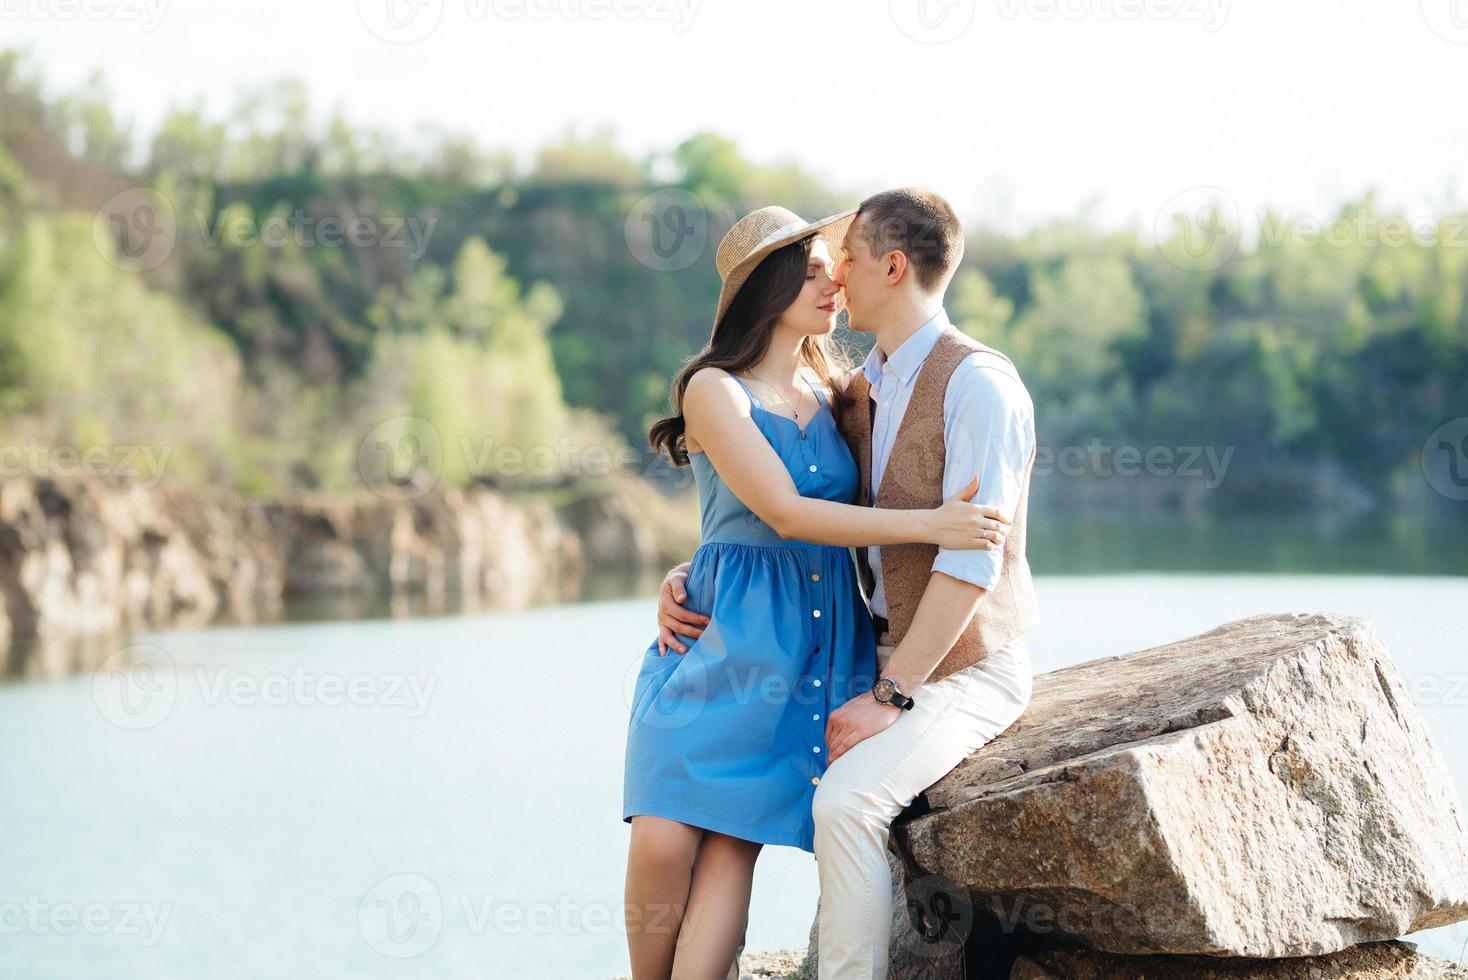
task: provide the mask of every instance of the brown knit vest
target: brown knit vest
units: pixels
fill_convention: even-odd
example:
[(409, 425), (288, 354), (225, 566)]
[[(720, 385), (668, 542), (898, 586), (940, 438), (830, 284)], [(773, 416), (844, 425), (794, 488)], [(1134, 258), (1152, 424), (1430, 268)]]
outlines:
[[(919, 370), (908, 406), (898, 427), (874, 506), (903, 509), (937, 508), (944, 502), (942, 489), (945, 455), (943, 404), (948, 380), (961, 361), (975, 351), (999, 353), (949, 326), (944, 329)], [(927, 679), (931, 682), (976, 663), (1034, 626), (1038, 619), (1038, 610), (1025, 549), (1028, 494), (1035, 453), (1033, 447), (1024, 469), (1019, 503), (1006, 540), (999, 581), (981, 601), (973, 618)], [(888, 608), (889, 643), (895, 646), (904, 637), (930, 578), (939, 547), (929, 543), (903, 543), (880, 546), (884, 590)], [(858, 504), (871, 505), (873, 404), (868, 380), (860, 369), (853, 372), (847, 391), (854, 398), (837, 422), (859, 466)], [(862, 585), (869, 599), (875, 584), (865, 547), (855, 548)]]

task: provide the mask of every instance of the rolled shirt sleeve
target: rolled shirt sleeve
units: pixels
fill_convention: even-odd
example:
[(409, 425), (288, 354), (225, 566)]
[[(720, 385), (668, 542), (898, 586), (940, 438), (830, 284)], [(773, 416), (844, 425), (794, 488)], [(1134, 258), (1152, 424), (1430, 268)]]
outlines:
[[(978, 351), (966, 358), (950, 377), (945, 393), (944, 415), (945, 457), (943, 496), (946, 500), (961, 491), (977, 473), (981, 484), (970, 501), (995, 506), (1006, 517), (1012, 519), (1020, 503), (1025, 467), (1035, 443), (1032, 399), (1011, 364), (987, 351)], [(1003, 560), (1003, 550), (940, 548), (932, 569), (989, 590), (997, 584)]]

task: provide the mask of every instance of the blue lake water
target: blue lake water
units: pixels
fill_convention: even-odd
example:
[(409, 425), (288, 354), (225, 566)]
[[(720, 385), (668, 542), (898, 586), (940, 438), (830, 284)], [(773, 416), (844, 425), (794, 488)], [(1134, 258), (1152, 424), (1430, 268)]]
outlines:
[[(160, 632), (141, 637), (118, 658), (157, 661), (155, 675), (101, 673), (0, 685), (0, 977), (409, 977), (604, 978), (627, 970), (620, 906), (628, 828), (619, 818), (627, 694), (651, 629), (651, 597), (549, 607), (518, 613)], [(1172, 574), (1042, 578), (1039, 585), (1045, 620), (1030, 642), (1037, 672), (1162, 643), (1256, 612), (1332, 610), (1375, 620), (1462, 788), (1468, 784), (1468, 669), (1462, 618), (1468, 606), (1468, 578)], [(756, 871), (749, 949), (804, 946), (817, 894), (814, 859), (798, 849), (766, 848)], [(1429, 951), (1458, 959), (1468, 941), (1468, 927), (1416, 936)]]

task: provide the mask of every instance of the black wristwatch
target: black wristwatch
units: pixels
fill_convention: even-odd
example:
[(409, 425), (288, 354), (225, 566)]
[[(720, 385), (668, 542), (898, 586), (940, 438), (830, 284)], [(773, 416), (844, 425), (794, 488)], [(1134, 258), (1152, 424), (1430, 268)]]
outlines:
[(902, 693), (898, 684), (892, 679), (883, 675), (878, 678), (871, 690), (874, 697), (880, 703), (894, 705), (909, 711), (914, 705), (914, 699)]

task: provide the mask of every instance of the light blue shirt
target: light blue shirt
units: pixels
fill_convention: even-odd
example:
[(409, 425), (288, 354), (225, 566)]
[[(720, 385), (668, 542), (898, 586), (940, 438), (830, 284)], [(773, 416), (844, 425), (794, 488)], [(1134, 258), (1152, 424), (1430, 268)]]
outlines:
[[(1011, 363), (989, 351), (975, 351), (958, 364), (947, 384), (943, 403), (945, 454), (942, 494), (945, 500), (959, 492), (977, 472), (981, 485), (970, 501), (995, 506), (1011, 520), (1020, 502), (1025, 467), (1035, 443), (1033, 401)], [(874, 499), (921, 367), (944, 329), (951, 323), (942, 309), (888, 356), (875, 345), (861, 368), (871, 386), (869, 395), (877, 403), (872, 428), (872, 493)], [(1003, 550), (940, 548), (932, 568), (988, 590), (997, 583), (1002, 565)], [(870, 546), (867, 555), (875, 579), (871, 610), (884, 618), (888, 613), (881, 569), (880, 547)]]

